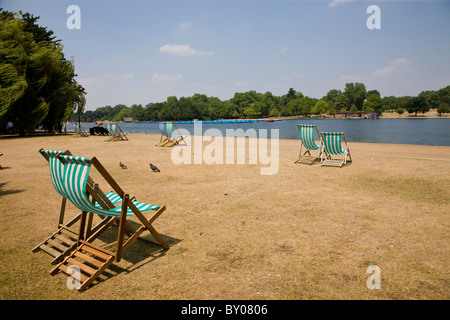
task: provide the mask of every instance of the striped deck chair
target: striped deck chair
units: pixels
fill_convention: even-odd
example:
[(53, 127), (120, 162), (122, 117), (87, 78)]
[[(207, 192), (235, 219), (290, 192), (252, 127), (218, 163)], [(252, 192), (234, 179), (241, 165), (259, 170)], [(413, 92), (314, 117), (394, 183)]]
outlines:
[[(64, 169), (61, 178), (61, 187), (68, 200), (82, 211), (78, 236), (78, 247), (50, 272), (53, 275), (61, 271), (71, 275), (70, 266), (75, 265), (82, 269), (80, 290), (84, 290), (114, 261), (120, 262), (124, 250), (137, 239), (145, 240), (160, 245), (166, 250), (170, 247), (154, 228), (152, 224), (165, 209), (165, 206), (158, 206), (131, 200), (124, 192), (95, 157), (91, 159), (64, 155), (57, 155), (64, 164)], [(111, 186), (121, 200), (121, 205), (114, 207), (108, 206), (97, 185), (93, 187), (89, 185), (89, 175), (92, 165)], [(118, 222), (119, 228), (115, 253), (92, 244), (96, 238), (114, 224)], [(84, 238), (87, 213), (92, 213), (108, 218), (107, 223), (86, 238)], [(135, 216), (142, 225), (134, 231), (127, 223), (128, 216)], [(140, 234), (148, 229), (157, 242), (140, 237)], [(150, 219), (146, 218), (143, 213), (155, 211)], [(96, 258), (87, 258), (85, 253), (92, 253)], [(81, 262), (75, 258), (83, 259), (85, 263)], [(94, 199), (100, 205), (94, 205)], [(125, 242), (125, 233), (128, 237)], [(97, 269), (91, 267), (95, 265)]]
[(161, 132), (160, 141), (156, 146), (163, 146), (170, 141), (170, 138), (166, 129), (166, 122), (159, 122), (158, 125), (158, 130)]
[(109, 134), (109, 138), (105, 141), (113, 141), (116, 137), (116, 136), (113, 130), (112, 131), (112, 127), (111, 123), (108, 123), (107, 125), (107, 129)]
[(157, 125), (161, 133), (161, 137), (160, 142), (155, 146), (172, 147), (180, 143), (180, 141), (184, 140), (183, 136), (179, 132), (178, 128), (174, 122), (161, 122)]
[[(64, 171), (64, 163), (57, 158), (58, 155), (71, 155), (70, 151), (45, 150), (41, 148), (39, 152), (48, 162), (52, 184), (57, 192), (62, 196), (62, 200), (58, 223), (56, 232), (39, 244), (32, 250), (34, 252), (43, 251), (54, 257), (52, 264), (56, 264), (60, 261), (75, 248), (79, 232), (72, 227), (76, 222), (80, 220), (81, 214), (78, 214), (69, 221), (64, 224), (67, 197), (61, 185), (62, 175)], [(123, 200), (114, 192), (108, 192), (105, 196), (109, 201), (109, 205), (112, 207)], [(102, 226), (102, 222), (93, 227), (92, 226), (92, 214), (89, 218), (86, 230), (86, 236), (88, 236)], [(88, 182), (92, 187), (96, 184), (90, 178)], [(100, 206), (97, 202), (96, 206)]]
[(112, 126), (112, 131), (114, 132), (116, 141), (127, 141), (129, 140), (126, 134), (125, 134), (117, 123), (114, 123)]
[(84, 129), (82, 127), (80, 123), (79, 122), (76, 126), (76, 132), (72, 135), (75, 137), (88, 137), (88, 135)]
[(74, 249), (76, 245), (76, 240), (78, 236), (77, 232), (70, 227), (73, 225), (80, 219), (80, 215), (77, 215), (65, 224), (64, 221), (67, 199), (59, 184), (60, 175), (63, 170), (63, 163), (57, 159), (57, 154), (71, 155), (70, 151), (61, 151), (40, 149), (39, 152), (48, 162), (50, 171), (51, 181), (56, 191), (62, 196), (62, 200), (56, 232), (39, 244), (31, 251), (35, 253), (41, 251), (45, 252), (52, 256), (53, 258), (52, 264), (56, 264), (60, 261)]
[[(332, 166), (341, 167), (349, 162), (353, 162), (352, 161), (349, 148), (344, 132), (321, 132), (322, 142), (324, 147), (324, 151), (322, 154), (322, 166)], [(340, 156), (343, 155), (343, 159), (331, 159), (331, 156)], [(342, 148), (342, 143), (344, 143), (345, 149)]]
[[(318, 130), (316, 125), (301, 124), (297, 124), (300, 136), (301, 145), (299, 152), (299, 158), (294, 163), (302, 163), (310, 165), (316, 161), (321, 159), (323, 149), (321, 139), (318, 145), (315, 143), (314, 136), (315, 131), (320, 140), (321, 136)], [(311, 151), (318, 151), (318, 155), (314, 157), (311, 155)], [(305, 151), (302, 153), (304, 147)]]

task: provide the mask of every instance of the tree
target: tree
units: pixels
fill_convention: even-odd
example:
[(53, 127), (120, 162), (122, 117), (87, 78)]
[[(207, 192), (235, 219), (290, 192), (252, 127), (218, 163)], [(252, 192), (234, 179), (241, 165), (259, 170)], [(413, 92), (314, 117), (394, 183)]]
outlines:
[(367, 92), (367, 98), (363, 105), (363, 110), (371, 112), (376, 112), (379, 116), (383, 111), (383, 107), (382, 100), (380, 97), (380, 93), (376, 90), (372, 90)]
[(336, 110), (343, 111), (348, 111), (350, 103), (350, 100), (348, 99), (346, 95), (342, 94), (337, 97), (334, 104)]
[(328, 103), (323, 100), (318, 100), (315, 105), (312, 107), (311, 112), (313, 114), (322, 114), (326, 112), (329, 108), (329, 107)]
[(132, 117), (132, 110), (128, 108), (122, 108), (119, 113), (114, 116), (113, 121), (123, 121), (124, 117)]
[(346, 96), (349, 101), (349, 105), (355, 105), (357, 109), (361, 111), (362, 109), (363, 104), (366, 98), (366, 89), (364, 84), (360, 83), (346, 83), (345, 88), (343, 94)]
[(416, 117), (418, 112), (426, 113), (430, 109), (424, 97), (422, 96), (416, 96), (418, 97), (414, 97), (410, 98), (408, 102), (407, 101), (406, 110), (410, 113), (414, 113)]
[(449, 113), (450, 111), (450, 106), (445, 102), (443, 102), (438, 108), (438, 114), (441, 116), (446, 113)]
[(27, 14), (16, 14), (0, 9), (0, 75), (0, 126), (10, 121), (14, 123), (14, 127), (23, 135), (27, 132), (32, 132), (37, 125), (42, 125), (50, 131), (58, 128), (69, 119), (71, 115), (83, 102), (85, 93), (84, 88), (74, 80), (75, 75), (73, 62), (65, 59), (60, 43), (51, 36), (53, 32), (37, 25), (36, 21), (40, 18)]

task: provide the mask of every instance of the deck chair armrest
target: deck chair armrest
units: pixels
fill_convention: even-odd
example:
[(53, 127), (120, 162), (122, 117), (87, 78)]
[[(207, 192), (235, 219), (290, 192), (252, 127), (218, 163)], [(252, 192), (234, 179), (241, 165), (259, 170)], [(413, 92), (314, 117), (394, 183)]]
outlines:
[(123, 197), (125, 193), (124, 192), (118, 184), (98, 160), (95, 156), (90, 161), (110, 185), (115, 192), (121, 197), (123, 198)]

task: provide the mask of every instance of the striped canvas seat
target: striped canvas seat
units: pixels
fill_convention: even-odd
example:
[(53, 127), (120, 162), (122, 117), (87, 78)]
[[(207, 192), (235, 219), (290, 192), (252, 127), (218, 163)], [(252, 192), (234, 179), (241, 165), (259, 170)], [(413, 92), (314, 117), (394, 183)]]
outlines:
[[(321, 143), (317, 144), (314, 139), (314, 133), (316, 132), (320, 140), (320, 135), (316, 125), (306, 124), (297, 124), (299, 131), (300, 136), (301, 146), (299, 153), (299, 159), (294, 163), (302, 163), (311, 164), (316, 160), (320, 159), (322, 151), (322, 147)], [(314, 158), (311, 154), (311, 151), (318, 151), (318, 155)], [(303, 148), (306, 150), (302, 153)], [(305, 155), (308, 154), (308, 156)]]
[[(59, 157), (64, 161), (64, 172), (62, 176), (61, 187), (68, 200), (69, 200), (78, 208), (83, 211), (90, 212), (105, 216), (120, 216), (121, 214), (122, 207), (120, 206), (110, 209), (105, 209), (98, 205), (93, 205), (86, 191), (86, 186), (91, 166), (91, 163), (88, 158), (71, 156), (60, 155)], [(132, 201), (132, 202), (140, 212), (144, 212), (161, 208), (158, 206), (144, 203), (136, 201)], [(121, 198), (118, 194), (110, 192), (105, 195), (112, 201), (113, 205), (123, 200)], [(133, 211), (127, 206), (127, 216), (134, 215)]]
[[(322, 132), (321, 135), (324, 148), (324, 151), (327, 155), (327, 159), (323, 159), (324, 157), (322, 156), (323, 161), (322, 162), (322, 166), (337, 166), (341, 167), (347, 163), (347, 157), (349, 162), (352, 162), (348, 145), (344, 132)], [(344, 155), (343, 159), (331, 159), (331, 156), (339, 156)], [(342, 147), (342, 144), (344, 144), (345, 148)]]
[[(184, 140), (182, 136), (181, 136), (175, 123), (170, 121), (167, 121), (163, 122), (159, 122), (158, 124), (158, 128), (161, 134), (160, 142), (155, 146), (166, 147), (172, 147), (177, 144), (182, 140)], [(173, 133), (177, 132), (177, 134)]]
[(63, 197), (67, 198), (62, 187), (61, 183), (64, 170), (64, 165), (57, 157), (58, 155), (62, 155), (66, 152), (63, 151), (47, 150), (39, 150), (47, 156), (51, 178), (52, 183), (56, 191)]

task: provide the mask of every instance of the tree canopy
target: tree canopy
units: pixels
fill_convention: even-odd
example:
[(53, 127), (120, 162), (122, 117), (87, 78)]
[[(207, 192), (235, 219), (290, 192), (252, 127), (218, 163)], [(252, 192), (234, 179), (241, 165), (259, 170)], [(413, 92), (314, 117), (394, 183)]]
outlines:
[(65, 58), (60, 40), (55, 40), (52, 31), (37, 24), (38, 17), (25, 13), (14, 13), (6, 11), (0, 8), (0, 125), (3, 129), (8, 122), (12, 122), (15, 128), (22, 136), (27, 132), (32, 132), (36, 127), (41, 126), (50, 131), (58, 129), (63, 123), (67, 122), (76, 109), (82, 114), (85, 103), (85, 89), (75, 81), (74, 64)]

